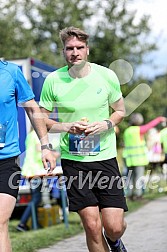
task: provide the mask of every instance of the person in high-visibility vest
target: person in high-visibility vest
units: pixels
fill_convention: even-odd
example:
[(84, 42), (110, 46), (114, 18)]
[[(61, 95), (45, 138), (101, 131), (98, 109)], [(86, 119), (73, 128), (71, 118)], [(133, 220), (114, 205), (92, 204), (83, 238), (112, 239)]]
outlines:
[[(43, 181), (40, 176), (41, 174), (45, 174), (45, 169), (44, 171), (43, 166), (41, 158), (41, 149), (40, 142), (35, 131), (34, 131), (32, 127), (30, 131), (27, 135), (25, 143), (26, 147), (26, 153), (23, 165), (21, 172), (22, 176), (28, 179), (30, 184), (31, 196), (31, 200), (25, 209), (20, 219), (20, 222), (16, 228), (17, 230), (22, 232), (30, 230), (29, 229), (27, 225), (27, 223), (29, 219), (32, 215), (32, 204), (34, 205), (37, 222), (37, 227), (35, 228), (40, 228), (40, 224), (38, 222), (38, 213), (37, 208), (40, 202), (41, 202), (42, 196), (41, 190), (43, 185)], [(55, 152), (53, 148), (53, 154), (54, 152), (57, 158), (59, 156), (58, 152)], [(55, 168), (56, 166), (56, 161), (55, 163)], [(54, 144), (53, 147), (55, 147)]]
[(167, 123), (164, 128), (160, 131), (160, 140), (162, 145), (163, 151), (163, 152), (165, 155), (164, 161), (163, 161), (166, 165), (167, 163)]
[(33, 129), (27, 134), (25, 145), (26, 143), (26, 154), (24, 162), (22, 169), (22, 176), (27, 177), (31, 177), (34, 179), (30, 179), (31, 199), (31, 200), (25, 209), (21, 217), (20, 222), (17, 227), (16, 229), (19, 231), (26, 231), (30, 229), (27, 225), (28, 220), (31, 215), (32, 204), (34, 204), (35, 208), (36, 215), (37, 217), (37, 208), (41, 200), (41, 193), (42, 181), (39, 176), (38, 178), (37, 176), (44, 173), (41, 158), (41, 154), (40, 143), (36, 133)]
[(142, 125), (144, 120), (142, 115), (139, 113), (133, 113), (130, 117), (130, 125), (125, 131), (123, 136), (124, 140), (124, 146), (123, 157), (125, 161), (130, 177), (130, 179), (128, 189), (128, 197), (133, 200), (142, 198), (143, 190), (143, 178), (145, 170), (145, 166), (149, 164), (148, 154), (148, 150), (146, 144), (146, 142), (144, 136), (148, 131), (150, 129), (154, 127), (160, 123), (166, 121), (166, 117), (158, 117), (155, 119), (146, 124)]

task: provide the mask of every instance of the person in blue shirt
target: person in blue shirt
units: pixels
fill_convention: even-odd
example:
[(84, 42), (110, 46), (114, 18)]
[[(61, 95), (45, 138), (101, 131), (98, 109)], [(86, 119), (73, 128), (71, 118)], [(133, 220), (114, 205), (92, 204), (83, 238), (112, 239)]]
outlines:
[[(45, 169), (49, 168), (48, 167), (48, 162), (50, 167), (51, 172), (55, 167), (56, 158), (50, 149), (50, 146), (48, 141), (47, 130), (39, 108), (34, 99), (34, 95), (29, 85), (23, 75), (19, 67), (15, 64), (4, 61), (0, 61), (0, 203), (0, 251), (11, 252), (11, 248), (10, 241), (8, 233), (8, 222), (11, 215), (13, 211), (15, 205), (18, 192), (20, 175), (20, 168), (18, 164), (18, 157), (20, 153), (19, 145), (18, 126), (17, 120), (18, 112), (18, 106), (23, 106), (37, 134), (40, 141), (42, 152), (42, 161)], [(6, 134), (2, 135), (5, 129)]]

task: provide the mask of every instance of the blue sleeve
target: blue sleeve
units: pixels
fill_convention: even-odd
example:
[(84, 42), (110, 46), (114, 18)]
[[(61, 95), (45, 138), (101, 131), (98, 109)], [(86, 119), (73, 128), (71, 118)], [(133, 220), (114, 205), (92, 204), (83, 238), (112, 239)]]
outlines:
[(23, 103), (34, 98), (34, 95), (32, 90), (30, 86), (26, 80), (22, 72), (19, 67), (17, 67), (16, 80), (16, 91), (17, 103)]

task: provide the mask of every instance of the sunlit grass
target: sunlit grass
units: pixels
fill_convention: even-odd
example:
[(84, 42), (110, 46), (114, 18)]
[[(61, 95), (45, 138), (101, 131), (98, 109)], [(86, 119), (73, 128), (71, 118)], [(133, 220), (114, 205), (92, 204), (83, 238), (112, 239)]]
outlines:
[(79, 233), (83, 231), (83, 229), (78, 215), (74, 213), (70, 213), (69, 216), (69, 228), (67, 229), (63, 223), (40, 229), (34, 231), (32, 230), (25, 232), (19, 232), (15, 229), (19, 221), (17, 220), (11, 220), (9, 226), (10, 236), (12, 244), (13, 252), (31, 252), (35, 251), (40, 248), (47, 247), (54, 244), (59, 241), (63, 239), (74, 235)]

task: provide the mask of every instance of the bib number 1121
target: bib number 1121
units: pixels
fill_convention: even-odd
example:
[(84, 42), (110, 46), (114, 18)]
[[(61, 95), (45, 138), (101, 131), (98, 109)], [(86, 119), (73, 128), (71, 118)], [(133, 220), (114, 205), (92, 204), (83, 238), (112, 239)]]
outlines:
[(86, 136), (86, 137), (83, 135), (77, 135), (69, 134), (69, 153), (75, 155), (96, 155), (99, 153), (100, 149), (100, 136), (98, 135)]

